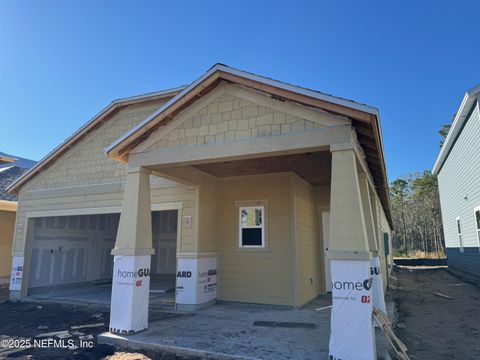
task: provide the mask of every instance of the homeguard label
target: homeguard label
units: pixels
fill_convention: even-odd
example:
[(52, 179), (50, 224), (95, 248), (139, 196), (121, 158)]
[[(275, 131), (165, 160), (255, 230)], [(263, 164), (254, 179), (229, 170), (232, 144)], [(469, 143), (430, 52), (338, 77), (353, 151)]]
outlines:
[(23, 278), (23, 271), (24, 257), (22, 256), (14, 256), (12, 260), (12, 264), (10, 282), (9, 289), (12, 290), (21, 290), (21, 286)]
[(370, 261), (362, 260), (331, 260), (332, 292), (331, 330), (329, 346), (329, 353), (330, 359), (350, 359), (369, 360), (376, 359), (375, 344), (372, 317), (373, 306), (372, 301), (372, 283), (370, 271)]
[(128, 334), (146, 329), (148, 325), (148, 311), (150, 280), (150, 267), (151, 255), (131, 256), (117, 256), (114, 257), (114, 266), (112, 288), (110, 326), (110, 331), (116, 333)]
[(216, 298), (216, 288), (217, 282), (216, 277), (217, 273), (216, 264), (216, 258), (179, 258), (177, 262), (178, 269), (176, 277), (176, 302), (179, 304), (201, 304)]
[[(149, 275), (150, 269), (148, 268), (141, 268), (135, 271), (131, 271), (119, 269), (117, 269), (116, 274), (115, 274), (117, 278), (117, 284), (122, 285), (129, 285), (142, 286), (143, 280), (142, 278), (148, 277)], [(127, 281), (130, 280), (132, 281)]]

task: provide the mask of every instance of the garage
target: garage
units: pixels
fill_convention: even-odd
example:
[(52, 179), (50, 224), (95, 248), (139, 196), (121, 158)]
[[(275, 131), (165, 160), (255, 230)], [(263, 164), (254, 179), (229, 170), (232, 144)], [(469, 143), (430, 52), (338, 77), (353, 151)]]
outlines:
[[(120, 217), (119, 213), (40, 217), (34, 219), (34, 227), (29, 278), (28, 296), (37, 299), (106, 305), (110, 304), (113, 263), (111, 251), (114, 247)], [(175, 306), (175, 281), (178, 214), (178, 210), (152, 211), (152, 241), (155, 252), (151, 260), (151, 276), (150, 297), (152, 306)]]

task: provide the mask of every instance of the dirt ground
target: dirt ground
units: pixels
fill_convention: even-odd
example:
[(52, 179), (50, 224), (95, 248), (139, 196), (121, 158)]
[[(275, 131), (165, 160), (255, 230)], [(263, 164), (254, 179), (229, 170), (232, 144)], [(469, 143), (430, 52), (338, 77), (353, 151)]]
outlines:
[[(91, 360), (95, 359), (116, 360), (195, 360), (200, 358), (186, 357), (178, 355), (147, 351), (141, 353), (124, 349), (115, 349), (110, 346), (96, 343), (96, 337), (99, 333), (107, 331), (107, 327), (109, 320), (109, 313), (83, 307), (51, 304), (25, 303), (16, 303), (6, 302), (0, 304), (0, 359), (6, 358), (11, 359), (28, 359), (43, 360), (66, 359)], [(70, 327), (84, 325), (98, 325), (76, 329)], [(25, 348), (28, 343), (33, 344), (36, 339), (35, 348)], [(80, 347), (80, 340), (83, 340), (84, 347)], [(50, 334), (56, 332), (62, 333)]]
[[(427, 267), (418, 268), (413, 267), (409, 268), (401, 268), (391, 274), (398, 279), (399, 290), (391, 292), (397, 305), (398, 315), (398, 324), (395, 330), (398, 337), (406, 344), (411, 359), (422, 359), (449, 360), (456, 359), (469, 360), (480, 359), (480, 291), (478, 287), (469, 284), (450, 274), (443, 268), (432, 269)], [(445, 294), (453, 299), (448, 299), (434, 294), (436, 293)]]

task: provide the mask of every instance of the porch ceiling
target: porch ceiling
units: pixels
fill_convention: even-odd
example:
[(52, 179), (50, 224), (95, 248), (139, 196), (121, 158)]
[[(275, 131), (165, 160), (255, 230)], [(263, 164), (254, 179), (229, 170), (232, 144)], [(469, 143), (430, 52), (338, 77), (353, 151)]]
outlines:
[(216, 176), (221, 177), (261, 174), (293, 171), (294, 172), (312, 185), (319, 185), (330, 184), (331, 172), (331, 153), (328, 151), (317, 152), (288, 155), (240, 160), (196, 165), (195, 167), (203, 171)]

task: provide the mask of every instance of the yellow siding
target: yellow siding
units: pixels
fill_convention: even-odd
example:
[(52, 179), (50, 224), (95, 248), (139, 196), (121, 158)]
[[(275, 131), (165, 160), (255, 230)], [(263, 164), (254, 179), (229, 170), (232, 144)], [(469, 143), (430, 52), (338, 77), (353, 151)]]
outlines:
[[(56, 210), (79, 209), (105, 207), (121, 207), (123, 196), (123, 191), (117, 191), (101, 193), (81, 193), (77, 191), (83, 187), (101, 184), (116, 184), (125, 182), (125, 164), (107, 158), (104, 153), (104, 147), (108, 145), (126, 132), (167, 101), (167, 98), (143, 104), (133, 105), (121, 110), (97, 129), (89, 134), (59, 159), (50, 167), (38, 175), (24, 187), (20, 190), (17, 213), (18, 223), (25, 226), (24, 232), (15, 232), (14, 252), (19, 255), (24, 254), (26, 229), (27, 212)], [(196, 222), (196, 189), (168, 183), (169, 187), (152, 189), (152, 204), (158, 203), (183, 202), (182, 215), (191, 216), (194, 223)], [(196, 237), (194, 225), (189, 229), (182, 229), (182, 247), (177, 251), (186, 252), (191, 252), (195, 250), (194, 246)], [(61, 196), (52, 191), (47, 197), (37, 196), (33, 198), (28, 195), (37, 194), (49, 189), (62, 189)], [(65, 195), (65, 189), (72, 189), (72, 195)]]
[(321, 265), (319, 257), (320, 250), (320, 246), (317, 234), (317, 213), (315, 207), (315, 195), (312, 186), (296, 175), (292, 174), (291, 180), (293, 183), (294, 193), (295, 230), (297, 273), (298, 298), (296, 305), (303, 305), (320, 294), (321, 288), (323, 272), (320, 267)]
[[(220, 286), (219, 297), (222, 300), (287, 305), (294, 305), (293, 290), (293, 265), (290, 188), (289, 174), (270, 174), (266, 175), (241, 176), (222, 179), (220, 230), (219, 250), (220, 256)], [(249, 250), (238, 248), (238, 215), (235, 201), (268, 200), (266, 227), (268, 248), (264, 250), (260, 249)]]
[[(22, 200), (22, 196), (25, 192), (21, 192), (17, 211), (19, 224), (26, 224), (26, 218), (27, 212), (40, 211), (44, 211), (99, 208), (104, 207), (121, 207), (123, 198), (123, 191), (118, 191), (109, 193), (71, 196), (55, 196), (54, 192), (50, 197), (41, 199), (30, 199)], [(196, 211), (195, 206), (195, 200), (196, 188), (179, 187), (152, 188), (151, 193), (152, 204), (179, 202), (183, 203), (182, 216), (192, 216), (195, 222)], [(193, 227), (189, 229), (182, 229), (182, 248), (177, 250), (184, 252), (190, 252), (194, 251), (195, 228)], [(15, 233), (15, 241), (14, 248), (16, 253), (23, 254), (24, 250), (24, 233)]]
[(104, 153), (104, 148), (109, 145), (167, 101), (169, 99), (163, 99), (145, 104), (132, 106), (121, 110), (97, 129), (89, 134), (65, 154), (44, 172), (39, 174), (21, 190), (57, 188), (116, 182), (123, 182), (125, 177), (125, 164), (109, 159)]
[(15, 219), (16, 213), (13, 211), (6, 211), (0, 210), (0, 277), (10, 277), (11, 264), (12, 256), (11, 258), (12, 246), (12, 242), (15, 224)]
[(198, 248), (198, 252), (209, 253), (213, 253), (217, 252), (218, 218), (218, 187), (219, 189), (218, 179), (212, 176), (203, 176), (199, 191), (199, 227)]
[(190, 147), (214, 143), (229, 142), (264, 136), (271, 136), (325, 127), (314, 122), (249, 101), (229, 94), (222, 94), (210, 103), (166, 134), (160, 136), (158, 141), (149, 147), (146, 151), (153, 151), (161, 149), (170, 149)]

